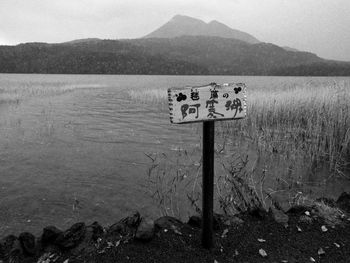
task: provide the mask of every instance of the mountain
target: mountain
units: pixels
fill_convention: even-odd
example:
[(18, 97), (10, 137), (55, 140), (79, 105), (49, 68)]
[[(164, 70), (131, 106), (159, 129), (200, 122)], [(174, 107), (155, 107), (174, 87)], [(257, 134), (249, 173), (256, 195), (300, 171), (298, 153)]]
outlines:
[(123, 74), (184, 75), (275, 75), (284, 76), (288, 75), (301, 76), (350, 76), (350, 63), (325, 60), (312, 53), (299, 51), (286, 47), (282, 47), (269, 43), (262, 43), (249, 34), (232, 29), (216, 21), (206, 23), (200, 20), (184, 16), (175, 16), (172, 20), (148, 36), (138, 39), (114, 40), (103, 40), (96, 38), (80, 39), (58, 44), (36, 43), (29, 43), (12, 46), (0, 46), (0, 73), (48, 73), (71, 74)]
[(154, 74), (158, 75), (167, 74), (175, 75), (196, 74), (200, 75), (204, 74), (208, 74), (208, 70), (204, 67), (199, 66), (186, 61), (170, 60), (160, 55), (153, 55), (143, 52), (143, 50), (130, 44), (118, 41), (103, 40), (83, 42), (79, 41), (75, 43), (65, 44), (28, 43), (15, 46), (0, 46), (0, 73), (38, 73), (71, 74)]
[(180, 15), (176, 15), (168, 22), (148, 35), (144, 36), (144, 38), (172, 38), (182, 36), (212, 36), (226, 38), (232, 38), (244, 41), (253, 44), (261, 42), (251, 35), (247, 33), (231, 28), (215, 20), (208, 23), (198, 19), (187, 16)]
[(83, 39), (78, 39), (70, 41), (65, 42), (62, 44), (76, 44), (90, 42), (97, 42), (102, 40), (98, 38), (85, 38)]
[(287, 46), (282, 46), (282, 48), (288, 51), (299, 52), (300, 52), (300, 50)]
[(343, 63), (325, 60), (311, 53), (286, 51), (282, 48), (272, 44), (262, 43), (252, 44), (236, 39), (202, 36), (183, 36), (172, 38), (150, 38), (123, 40), (106, 40), (80, 41), (58, 44), (32, 43), (22, 44), (15, 46), (0, 46), (0, 73), (49, 73), (72, 74), (148, 74), (159, 75), (163, 74), (174, 75), (316, 75), (334, 76), (339, 75), (350, 76), (350, 63)]
[(327, 61), (325, 62), (317, 62), (309, 64), (302, 64), (297, 66), (293, 66), (281, 68), (276, 68), (270, 72), (272, 75), (285, 76), (342, 76), (350, 76), (350, 62), (334, 61)]
[(169, 39), (159, 38), (141, 39), (127, 40), (126, 42), (142, 48), (152, 55), (160, 55), (171, 60), (187, 61), (208, 69), (210, 74), (217, 75), (270, 75), (272, 71), (286, 67), (291, 67), (325, 61), (314, 54), (305, 52), (292, 52), (275, 45), (266, 43), (248, 44), (247, 42), (235, 39), (201, 36), (182, 36)]

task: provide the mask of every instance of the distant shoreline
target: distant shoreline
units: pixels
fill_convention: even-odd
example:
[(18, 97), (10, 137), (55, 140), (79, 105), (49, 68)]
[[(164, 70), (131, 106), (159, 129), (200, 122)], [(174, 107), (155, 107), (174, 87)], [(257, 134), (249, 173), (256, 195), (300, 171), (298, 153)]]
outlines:
[(246, 76), (247, 77), (341, 77), (350, 77), (350, 75), (243, 75), (219, 74), (215, 75), (209, 74), (132, 74), (134, 73), (126, 74), (118, 74), (110, 73), (112, 74), (98, 73), (43, 73), (29, 72), (31, 73), (25, 72), (0, 72), (0, 74), (7, 74), (16, 75), (14, 74), (23, 75), (78, 75), (85, 76), (83, 75), (112, 76), (165, 76), (175, 76), (173, 77), (179, 76), (177, 77), (184, 76), (200, 76), (207, 77), (214, 76), (223, 77), (227, 76), (227, 77), (231, 76), (233, 77), (237, 76), (242, 77)]
[(307, 52), (288, 51), (276, 45), (261, 42), (254, 44), (250, 44), (241, 40), (209, 36), (182, 36), (174, 38), (150, 38), (123, 40), (109, 40), (83, 41), (57, 44), (35, 43), (28, 43), (15, 46), (0, 46), (0, 72), (5, 73), (69, 74), (144, 75), (198, 75), (202, 76), (215, 75), (228, 76), (232, 75), (267, 76), (350, 76), (350, 62), (327, 60), (319, 57), (315, 54)]

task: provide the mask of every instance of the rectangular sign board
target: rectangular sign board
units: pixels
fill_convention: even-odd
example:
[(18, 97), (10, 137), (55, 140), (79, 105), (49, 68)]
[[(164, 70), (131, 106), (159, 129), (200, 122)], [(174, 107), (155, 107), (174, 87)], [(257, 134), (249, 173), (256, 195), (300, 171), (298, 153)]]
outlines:
[(199, 86), (179, 88), (172, 88), (168, 89), (168, 93), (170, 116), (171, 123), (187, 123), (209, 121), (219, 120), (240, 119), (246, 117), (246, 86), (242, 83), (232, 83), (219, 85), (212, 83), (205, 86)]

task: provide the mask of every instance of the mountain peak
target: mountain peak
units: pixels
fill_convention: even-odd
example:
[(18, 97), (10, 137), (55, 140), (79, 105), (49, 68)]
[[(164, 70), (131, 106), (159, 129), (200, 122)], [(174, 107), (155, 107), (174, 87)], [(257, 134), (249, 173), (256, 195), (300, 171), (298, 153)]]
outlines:
[(188, 20), (201, 21), (200, 19), (194, 18), (186, 15), (182, 15), (178, 14), (174, 16), (171, 20)]
[(209, 24), (223, 24), (221, 23), (220, 22), (216, 20), (213, 20), (208, 23)]
[(184, 15), (178, 15), (180, 14), (176, 15), (167, 23), (171, 23), (188, 24), (198, 24), (202, 25), (206, 23), (202, 21), (202, 20), (188, 16)]
[(207, 23), (199, 19), (188, 16), (178, 14), (165, 24), (151, 33), (145, 36), (144, 38), (172, 38), (181, 36), (185, 35), (194, 36), (212, 36), (226, 38), (232, 38), (244, 41), (253, 44), (261, 42), (251, 35), (247, 33), (231, 28), (224, 24), (215, 20)]

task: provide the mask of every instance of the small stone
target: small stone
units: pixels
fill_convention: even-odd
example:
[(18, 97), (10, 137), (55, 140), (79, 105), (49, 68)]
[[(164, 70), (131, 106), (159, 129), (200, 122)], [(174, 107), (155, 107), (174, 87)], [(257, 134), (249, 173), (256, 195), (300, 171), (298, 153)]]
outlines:
[(154, 223), (156, 229), (172, 229), (174, 225), (177, 228), (181, 228), (183, 225), (183, 223), (179, 220), (173, 217), (169, 216), (164, 216), (162, 217), (157, 219)]
[(22, 247), (18, 238), (14, 242), (14, 243), (9, 255), (9, 262), (14, 263), (18, 263), (23, 262), (23, 260), (24, 256)]
[(319, 248), (318, 253), (319, 256), (323, 256), (322, 255), (326, 254), (324, 250), (322, 249), (324, 248)]
[(182, 234), (178, 229), (176, 226), (172, 226), (172, 228), (173, 232), (179, 235), (183, 235)]
[(222, 238), (226, 237), (226, 236), (229, 231), (228, 229), (225, 229), (222, 234), (221, 237)]
[(273, 206), (270, 209), (271, 212), (273, 217), (277, 223), (280, 223), (286, 226), (288, 225), (289, 218), (287, 214), (286, 214), (282, 211), (278, 209)]
[(296, 226), (296, 227), (298, 231), (298, 232), (302, 232), (302, 229), (298, 226)]
[(350, 193), (343, 192), (340, 196), (336, 202), (338, 206), (338, 207), (347, 212), (350, 213)]
[(316, 260), (312, 257), (310, 257), (310, 261), (312, 262), (316, 262)]
[(238, 250), (236, 249), (235, 248), (234, 255), (236, 256), (240, 255), (239, 254)]
[(299, 221), (300, 223), (311, 224), (313, 220), (312, 219), (311, 217), (305, 215), (301, 215), (303, 216), (300, 216)]
[(114, 224), (108, 228), (107, 233), (108, 236), (121, 236), (119, 235), (126, 236), (134, 236), (139, 225), (141, 221), (141, 217), (139, 213), (140, 212), (134, 212), (133, 214), (120, 220), (120, 221)]
[(97, 222), (95, 221), (94, 223), (88, 226), (87, 225), (87, 230), (89, 230), (93, 232), (92, 238), (95, 242), (96, 241), (103, 236), (104, 232), (104, 228)]
[(86, 232), (86, 228), (85, 223), (77, 223), (73, 225), (69, 229), (65, 231), (56, 239), (55, 243), (59, 246), (64, 249), (69, 249), (74, 247), (78, 245), (84, 238)]
[(109, 248), (114, 247), (114, 246), (113, 242), (109, 241), (107, 241), (107, 248)]
[(103, 233), (103, 227), (101, 226), (96, 222), (93, 223), (85, 228), (85, 233), (82, 239), (78, 242), (77, 246), (73, 248), (70, 252), (74, 255), (80, 255), (83, 251), (86, 253), (92, 252), (94, 250), (97, 240), (102, 237)]
[(322, 232), (327, 232), (328, 230), (326, 226), (324, 225), (322, 225), (321, 228)]
[(55, 255), (50, 253), (49, 253), (45, 253), (41, 255), (37, 262), (38, 263), (48, 263), (52, 262), (49, 260)]
[(258, 241), (259, 242), (264, 243), (262, 242), (266, 242), (266, 240), (262, 239), (259, 238)]
[(13, 235), (8, 235), (10, 236), (7, 236), (0, 241), (0, 255), (7, 257), (9, 254), (14, 245), (16, 240), (18, 240), (18, 238), (17, 237)]
[[(175, 233), (179, 235), (182, 235), (181, 230), (183, 230), (183, 228), (189, 228), (189, 226), (188, 225), (183, 223), (179, 220), (173, 217), (168, 216), (164, 216), (154, 221), (154, 224), (156, 232), (160, 231), (158, 230), (162, 230), (165, 232), (167, 232), (169, 230), (171, 230)], [(167, 229), (168, 230), (167, 231), (164, 230)]]
[(263, 257), (267, 257), (267, 254), (265, 250), (263, 249), (259, 249), (259, 254)]
[(309, 211), (305, 211), (305, 215), (308, 216), (310, 216), (310, 212)]
[(43, 233), (41, 237), (41, 242), (44, 247), (45, 247), (50, 244), (54, 243), (55, 241), (62, 232), (62, 231), (54, 226), (48, 226), (43, 229)]
[(244, 222), (243, 220), (235, 216), (231, 216), (233, 217), (229, 217), (226, 221), (225, 219), (224, 225), (229, 226), (238, 226), (243, 224)]
[(154, 222), (152, 219), (146, 218), (142, 218), (141, 222), (138, 228), (136, 233), (135, 238), (142, 241), (151, 241), (154, 236)]
[(334, 243), (334, 245), (338, 248), (340, 248), (340, 245), (338, 243)]
[(36, 252), (36, 247), (35, 236), (32, 234), (28, 232), (25, 232), (20, 234), (19, 239), (22, 247), (25, 253), (29, 254), (30, 255), (34, 255)]
[(138, 227), (139, 223), (140, 225), (141, 218), (140, 213), (138, 211), (134, 211), (131, 215), (121, 220), (120, 222), (123, 222), (126, 226), (131, 227)]
[(288, 263), (288, 260), (281, 260), (281, 263)]

